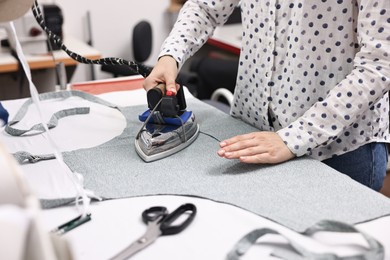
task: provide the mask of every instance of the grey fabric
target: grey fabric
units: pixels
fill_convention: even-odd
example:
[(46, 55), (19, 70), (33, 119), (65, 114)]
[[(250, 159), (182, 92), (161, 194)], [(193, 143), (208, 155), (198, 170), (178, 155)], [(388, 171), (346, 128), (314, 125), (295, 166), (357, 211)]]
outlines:
[[(121, 108), (86, 93), (74, 91), (65, 91), (40, 94), (40, 100), (76, 96), (120, 110), (126, 117), (127, 125), (122, 134), (99, 146), (63, 153), (65, 162), (72, 170), (83, 174), (85, 181), (85, 188), (93, 190), (97, 195), (107, 199), (153, 195), (181, 195), (201, 197), (234, 205), (277, 222), (298, 232), (303, 232), (309, 227), (324, 219), (329, 219), (351, 224), (359, 223), (390, 214), (390, 200), (320, 162), (307, 158), (300, 158), (281, 164), (272, 166), (243, 164), (237, 161), (219, 158), (216, 154), (218, 147), (218, 141), (236, 135), (258, 130), (196, 99), (187, 100), (188, 108), (194, 112), (202, 132), (194, 143), (178, 153), (158, 161), (146, 163), (139, 158), (134, 148), (135, 137), (143, 123), (138, 120), (138, 115), (145, 111), (146, 106), (140, 106)], [(41, 202), (44, 208), (54, 207), (70, 203), (73, 198), (59, 198), (54, 200), (45, 200)], [(16, 124), (25, 114), (30, 103), (29, 99), (12, 121)]]
[(316, 160), (308, 158), (300, 158), (281, 164), (272, 166), (243, 164), (237, 161), (217, 157), (218, 143), (213, 137), (221, 140), (235, 135), (257, 130), (198, 100), (187, 100), (188, 108), (194, 112), (202, 132), (194, 143), (178, 153), (158, 161), (146, 163), (139, 158), (134, 149), (134, 139), (142, 123), (138, 121), (138, 115), (145, 111), (145, 106), (126, 107), (121, 110), (127, 119), (127, 126), (121, 135), (97, 147), (73, 151), (64, 153), (64, 160), (72, 170), (83, 174), (86, 187), (105, 199), (154, 195), (181, 195), (201, 197), (234, 205), (279, 223), (301, 233), (322, 219), (328, 219), (353, 224), (370, 220), (390, 214), (390, 200)]
[(301, 234), (311, 236), (318, 232), (322, 231), (344, 233), (358, 233), (362, 235), (369, 247), (364, 253), (355, 255), (341, 257), (332, 253), (317, 253), (311, 252), (293, 240), (275, 230), (267, 228), (256, 229), (250, 232), (240, 239), (228, 254), (227, 259), (230, 260), (237, 260), (248, 251), (249, 248), (261, 237), (267, 234), (279, 234), (285, 237), (291, 246), (291, 251), (287, 248), (279, 248), (273, 251), (272, 255), (282, 259), (295, 260), (348, 260), (380, 260), (384, 259), (384, 250), (383, 245), (370, 236), (360, 231), (353, 226), (343, 223), (330, 220), (323, 220), (310, 227)]
[(13, 154), (14, 157), (20, 165), (28, 161), (30, 163), (34, 163), (38, 162), (42, 160), (46, 160), (55, 159), (55, 155), (53, 154), (35, 155), (33, 155), (27, 152), (23, 151), (20, 151)]
[[(80, 107), (78, 108), (74, 108), (61, 110), (53, 114), (48, 123), (47, 124), (47, 128), (50, 129), (55, 128), (58, 124), (58, 120), (65, 117), (75, 115), (84, 114), (88, 114), (90, 110), (89, 109), (89, 108), (84, 107)], [(42, 123), (39, 123), (34, 125), (29, 129), (21, 129), (13, 128), (12, 125), (17, 123), (19, 121), (12, 121), (7, 125), (5, 129), (8, 134), (15, 136), (19, 136), (23, 135), (32, 134), (30, 135), (39, 134), (45, 132), (45, 129)]]
[[(39, 134), (45, 132), (44, 126), (40, 123), (33, 126), (29, 129), (19, 129), (12, 127), (21, 121), (26, 114), (30, 105), (33, 103), (31, 98), (25, 101), (17, 113), (11, 121), (6, 125), (5, 130), (8, 134), (15, 136), (19, 136), (31, 133), (32, 134)], [(60, 98), (64, 99), (75, 96), (100, 104), (108, 106), (113, 108), (117, 108), (117, 106), (97, 97), (84, 92), (78, 91), (61, 91), (59, 92), (52, 92), (44, 93), (39, 95), (40, 100), (44, 100)], [(55, 128), (58, 124), (58, 120), (64, 117), (80, 114), (89, 114), (89, 107), (80, 107), (78, 108), (74, 108), (62, 110), (55, 113), (53, 115), (47, 124), (48, 129)]]
[(75, 198), (63, 198), (59, 199), (41, 199), (40, 202), (42, 208), (45, 209), (57, 207), (69, 205), (74, 205), (75, 201)]

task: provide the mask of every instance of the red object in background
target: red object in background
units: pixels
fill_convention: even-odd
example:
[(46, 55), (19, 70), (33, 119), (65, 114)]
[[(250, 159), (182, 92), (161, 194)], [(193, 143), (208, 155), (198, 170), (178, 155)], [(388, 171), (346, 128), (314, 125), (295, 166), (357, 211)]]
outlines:
[(31, 29), (30, 27), (29, 34), (30, 36), (34, 37), (38, 36), (42, 34), (42, 30), (40, 30), (40, 29), (36, 27), (32, 27)]
[(78, 83), (74, 83), (70, 86), (72, 90), (78, 90), (86, 92), (92, 94), (100, 94), (109, 92), (120, 91), (132, 90), (144, 88), (143, 87), (144, 78), (140, 76), (138, 79), (138, 77), (134, 78), (134, 76), (125, 77), (117, 78), (106, 80), (94, 81)]

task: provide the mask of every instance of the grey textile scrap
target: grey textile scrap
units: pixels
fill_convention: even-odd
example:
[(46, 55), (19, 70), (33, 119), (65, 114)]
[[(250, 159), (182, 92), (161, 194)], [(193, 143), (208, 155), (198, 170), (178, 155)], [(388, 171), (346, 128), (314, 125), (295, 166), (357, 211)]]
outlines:
[(97, 147), (82, 149), (64, 153), (64, 160), (72, 170), (83, 174), (86, 188), (92, 190), (99, 196), (109, 199), (153, 195), (180, 195), (200, 197), (237, 206), (274, 221), (296, 231), (301, 232), (323, 219), (328, 219), (353, 224), (367, 221), (390, 214), (390, 200), (382, 195), (365, 187), (322, 163), (310, 158), (298, 158), (282, 164), (270, 166), (243, 164), (237, 161), (219, 158), (216, 153), (219, 147), (218, 142), (208, 134), (220, 140), (240, 134), (258, 130), (217, 110), (196, 99), (187, 100), (188, 109), (193, 111), (200, 126), (201, 133), (195, 142), (183, 150), (171, 156), (154, 162), (146, 163), (139, 158), (134, 147), (135, 136), (142, 124), (138, 119), (138, 115), (145, 111), (145, 106), (120, 108), (127, 120), (127, 126), (121, 135)]
[(47, 208), (51, 208), (63, 206), (68, 205), (73, 205), (75, 201), (75, 198), (63, 198), (59, 199), (40, 199), (40, 201), (41, 207), (47, 209)]
[(273, 250), (271, 255), (281, 259), (296, 260), (383, 260), (385, 252), (382, 244), (377, 241), (372, 237), (360, 231), (353, 226), (345, 223), (328, 220), (323, 220), (305, 230), (302, 234), (307, 236), (311, 236), (316, 233), (321, 231), (343, 233), (356, 233), (361, 235), (368, 245), (368, 248), (363, 253), (350, 256), (339, 256), (333, 253), (320, 253), (312, 252), (293, 239), (289, 238), (288, 235), (280, 233), (274, 229), (266, 228), (255, 229), (242, 237), (234, 246), (227, 256), (227, 260), (238, 260), (247, 252), (250, 247), (254, 245), (259, 238), (267, 234), (276, 234), (280, 235), (286, 239), (290, 247), (280, 247)]

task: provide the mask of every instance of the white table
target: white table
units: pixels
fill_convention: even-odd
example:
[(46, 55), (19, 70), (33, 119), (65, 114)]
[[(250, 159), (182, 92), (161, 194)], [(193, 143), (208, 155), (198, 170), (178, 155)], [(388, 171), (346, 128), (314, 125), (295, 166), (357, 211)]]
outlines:
[[(75, 259), (106, 259), (114, 255), (143, 234), (146, 229), (140, 218), (143, 210), (152, 206), (162, 205), (172, 210), (184, 203), (191, 202), (197, 206), (198, 212), (194, 222), (180, 234), (162, 237), (146, 249), (135, 255), (133, 259), (225, 259), (227, 254), (241, 237), (256, 228), (267, 227), (288, 233), (295, 237), (296, 241), (301, 241), (311, 250), (323, 250), (328, 249), (343, 255), (356, 253), (359, 248), (344, 246), (329, 247), (291, 231), (284, 227), (264, 218), (234, 206), (215, 202), (207, 199), (179, 196), (168, 196), (164, 195), (121, 199), (100, 202), (91, 204), (92, 220), (64, 235), (71, 244)], [(75, 116), (61, 120), (57, 128), (50, 131), (60, 150), (72, 150), (84, 147), (91, 147), (104, 142), (119, 134), (125, 126), (124, 119), (120, 113), (108, 108), (88, 103), (92, 112), (87, 116)], [(55, 198), (62, 195), (74, 196), (74, 189), (68, 177), (69, 173), (60, 168), (55, 160), (21, 166), (28, 183), (39, 198)], [(6, 145), (10, 152), (24, 150), (41, 154), (53, 152), (45, 138), (40, 135), (27, 138), (11, 138), (1, 131), (0, 141)], [(382, 243), (386, 251), (386, 259), (390, 260), (390, 216), (355, 225)], [(78, 213), (74, 207), (63, 207), (42, 211), (44, 226), (48, 231), (75, 217)], [(118, 105), (129, 105), (146, 104), (146, 93), (142, 90), (137, 90), (107, 93), (99, 96)], [(275, 245), (287, 243), (281, 237), (270, 235), (259, 241), (268, 243), (255, 244), (242, 259), (275, 259), (269, 255)], [(44, 113), (47, 118), (60, 107), (79, 106), (86, 102), (75, 97), (64, 102), (52, 101), (44, 102)], [(360, 242), (359, 237), (346, 237), (335, 235), (320, 236), (325, 242), (337, 245), (351, 241)], [(10, 113), (10, 119), (24, 100), (3, 101), (4, 106)], [(26, 119), (18, 128), (38, 122), (32, 105)], [(190, 93), (186, 91), (186, 97), (191, 99)], [(96, 132), (96, 125), (100, 130)]]

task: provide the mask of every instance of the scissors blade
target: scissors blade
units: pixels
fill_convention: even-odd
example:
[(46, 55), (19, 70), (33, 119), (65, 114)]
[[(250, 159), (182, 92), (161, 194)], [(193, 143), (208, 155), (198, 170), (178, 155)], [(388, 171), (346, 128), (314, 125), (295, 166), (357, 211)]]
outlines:
[(161, 235), (161, 231), (158, 224), (157, 224), (160, 219), (160, 218), (153, 222), (149, 222), (148, 228), (144, 235), (142, 236), (134, 242), (124, 249), (111, 259), (112, 260), (122, 260), (127, 259), (151, 244)]
[[(142, 236), (141, 238), (131, 244), (123, 250), (118, 254), (111, 259), (114, 260), (122, 260), (127, 259), (129, 258), (149, 245), (157, 239), (155, 238), (151, 240), (145, 240), (144, 236), (143, 238)], [(146, 242), (141, 242), (144, 241)]]

